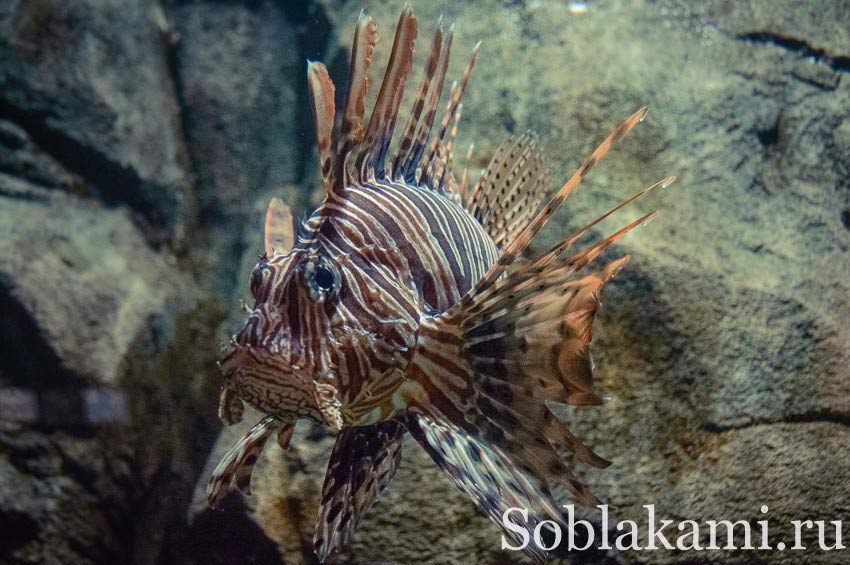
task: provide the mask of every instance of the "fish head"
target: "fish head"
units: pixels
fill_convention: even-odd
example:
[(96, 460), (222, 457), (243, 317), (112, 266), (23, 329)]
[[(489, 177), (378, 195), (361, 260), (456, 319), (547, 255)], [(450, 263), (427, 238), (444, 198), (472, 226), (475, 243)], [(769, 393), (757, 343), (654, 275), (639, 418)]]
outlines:
[(224, 388), (239, 400), (222, 397), (221, 412), (225, 421), (236, 419), (227, 417), (227, 403), (235, 405), (242, 400), (261, 412), (286, 420), (304, 417), (322, 421), (321, 412), (317, 406), (315, 380), (322, 381), (333, 375), (334, 360), (337, 356), (332, 343), (329, 323), (340, 286), (338, 269), (331, 260), (314, 251), (299, 249), (286, 254), (261, 257), (251, 274), (249, 286), (254, 302), (253, 307), (245, 308), (247, 317), (241, 329), (232, 336), (221, 357), (220, 366), (225, 379)]
[(261, 258), (251, 274), (250, 290), (254, 300), (243, 326), (225, 347), (220, 363), (225, 379), (219, 413), (226, 423), (240, 420), (242, 400), (262, 412), (287, 422), (304, 416), (337, 429), (344, 424), (343, 407), (374, 377), (401, 366), (410, 353), (415, 337), (414, 307), (398, 296), (413, 295), (409, 288), (388, 288), (374, 272), (387, 270), (376, 256), (367, 250), (355, 259), (350, 254), (334, 255), (319, 244), (297, 246), (288, 254)]

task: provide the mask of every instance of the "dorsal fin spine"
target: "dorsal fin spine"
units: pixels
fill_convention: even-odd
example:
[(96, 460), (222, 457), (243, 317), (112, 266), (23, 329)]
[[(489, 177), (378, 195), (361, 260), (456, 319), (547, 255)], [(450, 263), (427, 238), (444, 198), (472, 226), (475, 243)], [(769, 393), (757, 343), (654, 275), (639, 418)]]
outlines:
[(417, 132), (428, 95), (432, 87), (442, 87), (433, 83), (439, 65), (444, 43), (442, 27), (442, 15), (432, 41), (430, 53), (424, 72), (418, 95), (404, 131), (398, 150), (391, 167), (391, 175), (394, 179), (400, 170), (405, 158), (413, 145), (414, 139)]
[(541, 210), (503, 250), (501, 256), (476, 285), (465, 295), (460, 304), (467, 305), (480, 290), (489, 286), (501, 276), (515, 260), (519, 258), (534, 237), (571, 192), (577, 188), (586, 175), (593, 167), (611, 148), (614, 142), (622, 137), (632, 130), (634, 126), (645, 118), (648, 109), (644, 107), (633, 114), (614, 129), (545, 206)]

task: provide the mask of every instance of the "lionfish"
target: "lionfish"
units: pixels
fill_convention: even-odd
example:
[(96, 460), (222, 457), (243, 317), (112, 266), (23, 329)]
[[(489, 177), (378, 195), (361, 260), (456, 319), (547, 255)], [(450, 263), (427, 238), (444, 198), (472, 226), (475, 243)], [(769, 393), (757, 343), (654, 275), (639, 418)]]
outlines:
[[(593, 226), (651, 189), (671, 183), (673, 176), (641, 191), (536, 258), (522, 257), (535, 235), (615, 141), (646, 117), (645, 107), (617, 126), (555, 195), (547, 200), (548, 171), (534, 134), (527, 133), (503, 142), (474, 186), (452, 174), (453, 146), (463, 96), (479, 49), (477, 44), (461, 79), (452, 85), (445, 115), (432, 136), (454, 36), (437, 25), (416, 99), (399, 141), (390, 149), (407, 78), (411, 70), (418, 21), (406, 7), (399, 19), (389, 60), (370, 118), (366, 119), (367, 72), (378, 37), (375, 22), (361, 13), (354, 36), (344, 110), (336, 126), (334, 86), (323, 63), (308, 62), (307, 72), (325, 200), (296, 233), (289, 208), (277, 198), (270, 201), (265, 222), (265, 249), (249, 280), (254, 302), (243, 328), (227, 344), (220, 363), (224, 378), (218, 415), (228, 426), (242, 420), (243, 401), (266, 415), (229, 451), (213, 473), (207, 491), (211, 506), (219, 504), (232, 484), (249, 493), (251, 471), (266, 441), (273, 433), (284, 450), (289, 445), (297, 418), (309, 418), (338, 432), (322, 490), (314, 547), (321, 562), (350, 540), (355, 527), (389, 483), (399, 465), (403, 438), (408, 431), (455, 484), (515, 542), (518, 535), (502, 525), (503, 512), (512, 507), (539, 509), (529, 522), (531, 528), (547, 519), (564, 524), (554, 497), (557, 490), (588, 506), (600, 503), (569, 469), (572, 459), (600, 468), (610, 464), (575, 437), (553, 409), (559, 405), (599, 405), (603, 400), (592, 390), (591, 331), (601, 287), (629, 260), (627, 255), (594, 272), (587, 272), (590, 264), (625, 233), (654, 216), (650, 213), (578, 253), (570, 250)], [(546, 558), (546, 552), (529, 544), (526, 550), (536, 561)]]

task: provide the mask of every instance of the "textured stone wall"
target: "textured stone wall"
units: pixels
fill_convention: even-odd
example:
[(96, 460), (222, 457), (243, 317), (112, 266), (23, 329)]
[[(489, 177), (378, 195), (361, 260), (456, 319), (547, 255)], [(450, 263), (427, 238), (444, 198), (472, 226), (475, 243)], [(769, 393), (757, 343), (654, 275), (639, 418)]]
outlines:
[[(310, 563), (313, 520), (332, 436), (325, 430), (301, 425), (287, 454), (271, 445), (256, 472), (252, 497), (231, 496), (223, 513), (206, 510), (200, 491), (214, 461), (242, 432), (226, 429), (217, 440), (215, 361), (220, 341), (239, 326), (238, 299), (245, 296), (247, 275), (261, 249), (262, 212), (271, 195), (281, 196), (299, 212), (308, 212), (317, 185), (304, 74), (305, 58), (327, 61), (341, 91), (351, 33), (361, 7), (377, 20), (381, 34), (373, 69), (385, 64), (401, 2), (294, 2), (6, 0), (0, 11), (0, 388), (38, 391), (42, 414), (36, 423), (0, 421), (0, 563)], [(517, 2), (416, 2), (421, 39), (411, 84), (417, 84), (429, 36), (440, 14), (456, 25), (450, 78), (459, 76), (473, 44), (484, 40), (460, 121), (458, 167), (469, 143), (476, 143), (469, 170), (485, 166), (502, 137), (531, 128), (540, 134), (557, 187), (618, 121), (648, 103), (650, 116), (597, 168), (534, 245), (539, 251), (641, 188), (672, 173), (680, 180), (601, 225), (596, 237), (657, 208), (662, 217), (625, 238), (607, 257), (630, 253), (633, 260), (605, 290), (595, 332), (596, 387), (611, 401), (599, 408), (570, 410), (574, 431), (614, 463), (608, 470), (577, 469), (617, 518), (645, 522), (642, 504), (653, 504), (663, 518), (761, 520), (760, 505), (768, 504), (772, 538), (790, 540), (792, 519), (848, 519), (850, 383), (850, 86), (850, 17), (843, 2), (594, 1), (583, 14), (561, 2), (530, 0)], [(522, 563), (521, 556), (499, 552), (499, 530), (479, 515), (413, 442), (407, 443), (401, 470), (340, 559), (340, 563)], [(841, 555), (818, 552), (658, 552), (573, 554), (574, 562), (839, 563)], [(126, 395), (125, 421), (95, 426), (77, 422), (85, 392), (95, 386)]]

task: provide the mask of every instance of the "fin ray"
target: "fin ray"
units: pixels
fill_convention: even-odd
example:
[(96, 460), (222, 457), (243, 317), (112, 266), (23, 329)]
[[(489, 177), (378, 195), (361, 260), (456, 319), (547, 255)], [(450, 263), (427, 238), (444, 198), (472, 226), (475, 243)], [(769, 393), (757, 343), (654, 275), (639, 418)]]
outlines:
[(316, 133), (316, 143), (318, 151), (320, 167), (325, 188), (329, 191), (335, 186), (335, 154), (332, 147), (333, 133), (335, 116), (334, 85), (329, 76), (326, 65), (316, 62), (308, 62), (308, 86), (313, 114)]
[[(505, 512), (512, 507), (529, 509), (529, 522), (520, 526), (533, 528), (545, 518), (564, 524), (551, 492), (511, 464), (503, 450), (484, 443), (455, 425), (424, 415), (410, 416), (407, 426), (409, 431), (443, 471), (447, 473), (457, 487), (469, 497), (481, 512), (487, 516), (502, 529), (504, 535), (515, 543), (520, 541), (515, 532), (505, 528), (502, 521)], [(524, 551), (538, 564), (544, 563), (548, 553), (533, 544), (529, 544)], [(539, 515), (534, 509), (540, 509)]]
[(424, 184), (435, 190), (446, 192), (446, 186), (442, 179), (448, 170), (451, 185), (454, 185), (454, 179), (449, 168), (452, 160), (451, 147), (446, 142), (446, 135), (456, 131), (456, 125), (461, 109), (461, 101), (467, 89), (470, 77), (476, 61), (481, 44), (480, 40), (474, 47), (469, 61), (466, 66), (459, 86), (454, 86), (439, 131), (431, 143), (429, 154), (419, 162), (418, 169), (422, 172), (415, 182)]
[(399, 108), (405, 88), (406, 80), (412, 68), (414, 46), (417, 33), (417, 20), (410, 9), (406, 8), (400, 15), (388, 64), (371, 116), (365, 131), (361, 152), (358, 158), (360, 175), (361, 180), (373, 177), (381, 177), (384, 173), (384, 158), (392, 136)]
[(394, 175), (402, 177), (406, 182), (413, 182), (418, 168), (428, 144), (427, 141), (432, 131), (448, 67), (454, 31), (450, 30), (446, 35), (441, 48), (433, 81), (433, 87), (429, 89), (425, 107), (425, 117), (419, 124), (411, 146), (406, 152), (400, 166), (394, 171)]
[(347, 90), (345, 108), (340, 128), (340, 158), (343, 159), (348, 150), (362, 139), (364, 132), (363, 120), (365, 113), (365, 100), (368, 90), (368, 73), (374, 48), (378, 40), (377, 26), (372, 18), (367, 16), (361, 11), (357, 24), (354, 37), (349, 68), (349, 82)]
[(524, 228), (518, 232), (509, 245), (504, 248), (498, 260), (472, 289), (462, 299), (461, 304), (467, 303), (484, 288), (489, 287), (502, 276), (528, 246), (534, 237), (571, 192), (575, 190), (587, 174), (593, 167), (611, 148), (614, 142), (632, 130), (634, 126), (645, 118), (647, 111), (645, 107), (639, 110), (620, 124), (613, 130), (574, 174)]
[(322, 491), (322, 497), (314, 537), (314, 550), (322, 563), (341, 546), (347, 545), (357, 525), (393, 478), (400, 461), (402, 440), (406, 428), (393, 420), (374, 425), (344, 428), (338, 436), (329, 463)]
[(500, 249), (510, 244), (519, 231), (529, 222), (545, 200), (548, 181), (548, 169), (538, 145), (536, 135), (530, 131), (518, 137), (506, 139), (497, 149), (487, 168), (476, 183), (465, 205), (471, 214), (480, 221)]
[(269, 204), (265, 218), (264, 243), (265, 252), (267, 257), (271, 257), (274, 253), (288, 253), (294, 245), (295, 238), (293, 220), (290, 208), (284, 202), (278, 198), (272, 198)]
[[(442, 88), (442, 82), (438, 73), (439, 67), (444, 50), (444, 40), (441, 17), (434, 35), (417, 97), (405, 128), (390, 171), (392, 177), (396, 176), (401, 169), (405, 159), (409, 154), (413, 146), (417, 132), (421, 126), (422, 113), (425, 109), (427, 99), (432, 88), (438, 90)], [(435, 76), (438, 80), (435, 84)]]
[(238, 489), (246, 494), (250, 495), (250, 480), (252, 471), (259, 457), (266, 442), (271, 434), (280, 430), (283, 424), (267, 415), (256, 424), (226, 453), (213, 472), (209, 480), (206, 493), (209, 505), (214, 508), (219, 507), (221, 503), (229, 492), (231, 484), (235, 483)]

